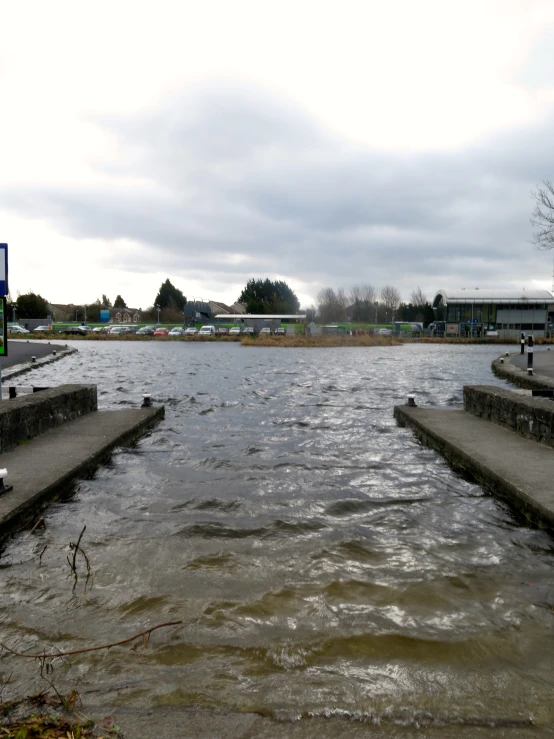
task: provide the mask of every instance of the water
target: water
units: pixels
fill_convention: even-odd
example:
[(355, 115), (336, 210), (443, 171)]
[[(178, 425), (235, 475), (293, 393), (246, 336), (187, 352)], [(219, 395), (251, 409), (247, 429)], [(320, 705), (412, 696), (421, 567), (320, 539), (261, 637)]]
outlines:
[[(446, 722), (533, 719), (542, 728), (552, 723), (554, 564), (552, 538), (522, 522), (507, 506), (453, 473), (436, 453), (418, 444), (410, 431), (396, 427), (391, 410), (414, 391), (419, 404), (459, 407), (464, 383), (505, 384), (491, 375), (490, 363), (502, 348), (434, 345), (351, 349), (257, 349), (228, 344), (75, 342), (80, 353), (32, 373), (34, 383), (97, 382), (101, 408), (135, 407), (146, 390), (167, 407), (165, 421), (133, 448), (117, 451), (111, 464), (76, 486), (73, 497), (48, 509), (46, 530), (21, 533), (7, 544), (0, 559), (0, 639), (18, 650), (71, 649), (117, 641), (158, 623), (181, 619), (182, 625), (155, 632), (143, 654), (140, 645), (86, 654), (55, 663), (54, 681), (59, 689), (77, 688), (85, 701), (137, 706), (185, 706), (263, 712), (284, 718), (348, 713), (416, 725), (426, 715)], [(35, 662), (2, 655), (0, 675), (13, 674), (2, 698), (46, 688)], [(85, 594), (84, 565), (75, 590), (66, 557), (84, 524), (83, 544), (94, 574)]]

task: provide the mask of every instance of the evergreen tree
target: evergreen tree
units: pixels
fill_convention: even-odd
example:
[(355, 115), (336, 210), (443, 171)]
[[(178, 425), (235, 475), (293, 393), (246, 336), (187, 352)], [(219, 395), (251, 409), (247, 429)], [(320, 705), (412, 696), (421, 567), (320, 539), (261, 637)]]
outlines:
[(126, 303), (121, 296), (121, 295), (118, 294), (115, 299), (113, 307), (119, 309), (127, 308), (127, 304)]
[(270, 281), (267, 277), (265, 280), (259, 279), (249, 279), (238, 300), (237, 301), (245, 305), (248, 313), (267, 314), (296, 314), (299, 310), (299, 301), (292, 289), (283, 281)]
[(183, 292), (174, 286), (168, 278), (161, 285), (155, 300), (154, 305), (159, 307), (163, 310), (169, 309), (175, 311), (182, 312), (187, 300)]
[(40, 295), (31, 292), (24, 295), (19, 295), (16, 301), (16, 307), (17, 313), (20, 318), (45, 318), (50, 314), (50, 310), (47, 301)]

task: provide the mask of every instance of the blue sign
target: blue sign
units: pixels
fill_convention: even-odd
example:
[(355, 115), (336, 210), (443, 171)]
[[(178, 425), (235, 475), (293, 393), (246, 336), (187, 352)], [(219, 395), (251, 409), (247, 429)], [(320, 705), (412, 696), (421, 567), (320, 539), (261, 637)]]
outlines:
[(8, 294), (9, 290), (8, 285), (8, 247), (7, 243), (0, 243), (0, 297), (4, 297)]
[(100, 321), (103, 322), (109, 322), (110, 320), (110, 311), (108, 310), (100, 310), (100, 315), (99, 313)]

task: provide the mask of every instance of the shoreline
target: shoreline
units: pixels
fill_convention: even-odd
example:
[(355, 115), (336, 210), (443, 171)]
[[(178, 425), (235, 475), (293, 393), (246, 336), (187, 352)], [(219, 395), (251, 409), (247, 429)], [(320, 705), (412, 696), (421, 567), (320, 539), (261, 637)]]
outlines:
[[(282, 347), (293, 348), (297, 347), (318, 348), (385, 346), (400, 346), (406, 344), (480, 345), (519, 346), (519, 340), (495, 338), (485, 338), (429, 337), (413, 338), (400, 336), (340, 335), (319, 335), (315, 336), (300, 334), (289, 336), (259, 336), (253, 337), (240, 335), (234, 336), (184, 336), (180, 337), (158, 336), (138, 336), (134, 334), (115, 335), (103, 334), (81, 336), (61, 334), (60, 341), (149, 342), (154, 341), (158, 342), (205, 343), (234, 343), (250, 347)], [(536, 338), (535, 345), (554, 344), (554, 339)], [(51, 338), (47, 336), (32, 336), (33, 341), (41, 342)]]

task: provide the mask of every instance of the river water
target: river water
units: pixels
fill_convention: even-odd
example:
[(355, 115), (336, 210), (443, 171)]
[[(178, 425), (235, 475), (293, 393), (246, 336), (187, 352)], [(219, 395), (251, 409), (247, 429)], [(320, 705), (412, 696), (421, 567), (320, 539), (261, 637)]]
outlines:
[[(47, 529), (21, 533), (6, 545), (0, 558), (0, 639), (18, 650), (69, 649), (114, 642), (164, 621), (181, 620), (181, 625), (155, 632), (143, 654), (140, 645), (86, 654), (54, 663), (57, 689), (77, 688), (85, 700), (131, 706), (182, 706), (263, 712), (286, 719), (302, 715), (358, 715), (416, 725), (423, 720), (535, 721), (539, 727), (551, 726), (553, 715), (554, 546), (549, 535), (528, 525), (504, 504), (452, 472), (436, 453), (418, 444), (409, 430), (396, 427), (392, 407), (414, 391), (418, 404), (460, 407), (463, 383), (505, 384), (491, 375), (490, 363), (503, 347), (439, 345), (340, 349), (261, 349), (229, 344), (146, 342), (75, 342), (79, 353), (33, 373), (33, 383), (97, 382), (101, 408), (137, 407), (144, 391), (166, 407), (166, 419), (135, 447), (116, 451), (110, 464), (76, 485), (73, 497), (48, 508)], [(35, 661), (1, 655), (0, 677), (13, 673), (2, 698), (45, 688)], [(94, 573), (85, 593), (84, 563), (76, 589), (67, 563), (68, 545), (87, 524), (82, 543)]]

